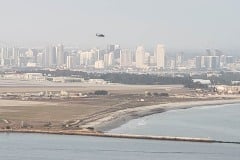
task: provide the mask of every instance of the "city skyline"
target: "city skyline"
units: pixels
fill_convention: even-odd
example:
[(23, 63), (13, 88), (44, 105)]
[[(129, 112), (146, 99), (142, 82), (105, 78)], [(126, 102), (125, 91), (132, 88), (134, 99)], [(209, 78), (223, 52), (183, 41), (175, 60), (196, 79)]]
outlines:
[[(120, 44), (130, 49), (142, 44), (145, 48), (151, 48), (159, 43), (165, 44), (169, 49), (182, 50), (187, 50), (214, 48), (240, 51), (239, 45), (240, 39), (239, 27), (240, 23), (237, 19), (240, 11), (238, 9), (240, 2), (236, 0), (224, 0), (220, 1), (214, 0), (210, 1), (206, 0), (198, 1), (184, 0), (180, 1), (172, 0), (168, 1), (164, 0), (152, 0), (148, 1), (144, 0), (140, 2), (135, 0), (129, 1), (123, 0), (105, 1), (106, 3), (94, 0), (86, 1), (79, 1), (75, 0), (67, 1), (58, 1), (54, 0), (50, 1), (11, 0), (2, 2), (3, 7), (0, 12), (0, 17), (2, 21), (0, 32), (1, 37), (0, 39), (1, 43), (15, 44), (19, 46), (28, 46), (33, 47), (40, 46), (44, 46), (50, 43), (63, 43), (70, 46), (79, 46), (83, 48), (102, 47), (109, 43)], [(94, 35), (99, 32), (106, 34), (106, 38), (100, 39)]]
[(0, 47), (0, 67), (12, 69), (17, 68), (21, 69), (28, 68), (40, 68), (63, 69), (107, 70), (112, 71), (132, 70), (133, 71), (151, 71), (155, 72), (168, 71), (201, 71), (238, 70), (240, 67), (240, 61), (239, 56), (236, 56), (227, 54), (223, 51), (216, 49), (207, 49), (204, 53), (193, 56), (189, 56), (183, 52), (176, 52), (174, 56), (165, 51), (166, 49), (165, 45), (161, 44), (156, 45), (154, 51), (149, 51), (144, 48), (144, 46), (139, 46), (134, 50), (123, 48), (118, 44), (109, 44), (106, 49), (93, 48), (88, 50), (82, 50), (81, 48), (73, 49), (65, 48), (64, 44), (58, 44), (56, 45), (50, 45), (40, 49), (32, 48)]

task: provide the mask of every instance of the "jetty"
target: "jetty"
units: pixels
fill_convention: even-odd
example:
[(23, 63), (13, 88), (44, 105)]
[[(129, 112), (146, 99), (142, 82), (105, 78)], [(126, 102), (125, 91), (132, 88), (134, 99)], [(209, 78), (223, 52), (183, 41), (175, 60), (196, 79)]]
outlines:
[(72, 135), (89, 136), (100, 137), (113, 138), (132, 139), (154, 140), (165, 141), (174, 141), (189, 142), (208, 143), (223, 143), (240, 144), (240, 142), (226, 141), (215, 140), (207, 138), (201, 138), (185, 137), (165, 136), (160, 136), (146, 135), (142, 135), (124, 134), (106, 133), (90, 131), (68, 130), (34, 130), (24, 129), (10, 130), (2, 129), (1, 128), (0, 133), (30, 133), (49, 134), (68, 135)]

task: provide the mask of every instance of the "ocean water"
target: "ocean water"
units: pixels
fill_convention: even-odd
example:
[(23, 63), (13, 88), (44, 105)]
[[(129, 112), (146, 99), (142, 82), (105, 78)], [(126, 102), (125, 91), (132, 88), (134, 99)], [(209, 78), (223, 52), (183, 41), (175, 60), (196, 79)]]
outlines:
[(216, 140), (231, 141), (236, 141), (240, 142), (240, 104), (228, 104), (226, 105), (208, 106), (186, 109), (178, 110), (174, 110), (158, 114), (148, 116), (137, 119), (132, 120), (118, 128), (114, 129), (108, 132), (119, 133), (138, 134), (151, 135), (174, 136), (193, 137), (208, 138)]
[[(85, 160), (162, 160), (214, 160), (240, 160), (240, 144), (235, 144), (201, 143), (146, 140), (109, 138), (67, 135), (28, 134), (12, 133), (0, 133), (0, 160)], [(113, 130), (110, 132), (127, 133), (147, 134), (156, 135), (165, 135), (192, 136), (203, 137), (207, 136), (219, 139), (232, 140), (236, 141), (239, 140), (239, 117), (239, 105), (236, 104), (232, 105), (215, 106), (182, 110), (171, 111), (160, 114), (153, 115), (133, 120), (124, 125), (119, 128)]]

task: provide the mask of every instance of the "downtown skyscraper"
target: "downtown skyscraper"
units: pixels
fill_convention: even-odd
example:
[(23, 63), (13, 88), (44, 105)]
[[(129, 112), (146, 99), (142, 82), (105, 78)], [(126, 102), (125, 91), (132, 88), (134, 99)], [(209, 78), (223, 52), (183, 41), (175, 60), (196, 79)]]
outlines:
[(156, 52), (156, 56), (157, 68), (160, 69), (164, 69), (165, 67), (165, 50), (164, 45), (160, 44), (158, 44), (157, 47)]
[(144, 68), (145, 66), (144, 61), (145, 63), (145, 50), (143, 46), (138, 46), (136, 50), (136, 68)]

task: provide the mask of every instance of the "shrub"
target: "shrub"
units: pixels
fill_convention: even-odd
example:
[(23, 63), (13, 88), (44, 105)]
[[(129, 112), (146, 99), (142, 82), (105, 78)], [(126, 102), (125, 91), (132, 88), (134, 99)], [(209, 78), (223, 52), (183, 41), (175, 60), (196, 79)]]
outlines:
[(102, 90), (98, 90), (93, 93), (96, 95), (107, 95), (108, 93), (108, 91)]
[(167, 93), (161, 93), (158, 95), (165, 97), (169, 97), (169, 94)]

